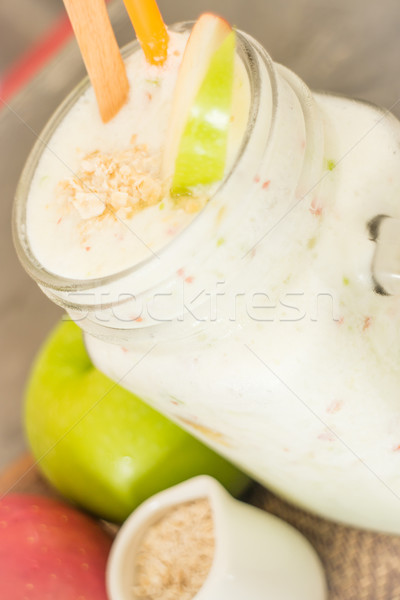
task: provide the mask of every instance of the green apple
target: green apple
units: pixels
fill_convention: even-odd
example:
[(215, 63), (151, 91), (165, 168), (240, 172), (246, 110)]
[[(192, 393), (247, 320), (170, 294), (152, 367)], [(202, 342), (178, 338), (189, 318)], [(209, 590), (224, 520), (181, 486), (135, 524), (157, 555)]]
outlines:
[(163, 160), (163, 177), (169, 180), (172, 175), (171, 195), (189, 194), (193, 187), (215, 182), (223, 178), (226, 161), (228, 134), (231, 116), (234, 76), (235, 50), (235, 34), (229, 24), (223, 19), (215, 15), (207, 13), (199, 18), (194, 27), (188, 41), (182, 61), (175, 90), (169, 127), (167, 135)]
[(240, 494), (248, 483), (249, 479), (232, 465), (133, 395), (112, 382), (92, 365), (85, 348), (80, 330), (74, 323), (66, 321), (58, 326), (43, 347), (34, 365), (27, 388), (25, 419), (28, 440), (41, 469), (52, 484), (66, 497), (94, 513), (111, 521), (121, 522), (144, 500), (155, 493), (198, 474), (208, 474), (217, 478), (233, 494)]

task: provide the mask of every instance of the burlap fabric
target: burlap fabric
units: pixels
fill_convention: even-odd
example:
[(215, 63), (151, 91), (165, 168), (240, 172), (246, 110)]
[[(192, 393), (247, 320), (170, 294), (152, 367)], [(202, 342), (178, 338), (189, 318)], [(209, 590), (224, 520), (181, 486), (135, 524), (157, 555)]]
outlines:
[(373, 533), (335, 524), (307, 513), (288, 504), (258, 485), (248, 498), (251, 503), (281, 518), (303, 533), (317, 551), (325, 567), (329, 590), (329, 600), (400, 600), (400, 537)]

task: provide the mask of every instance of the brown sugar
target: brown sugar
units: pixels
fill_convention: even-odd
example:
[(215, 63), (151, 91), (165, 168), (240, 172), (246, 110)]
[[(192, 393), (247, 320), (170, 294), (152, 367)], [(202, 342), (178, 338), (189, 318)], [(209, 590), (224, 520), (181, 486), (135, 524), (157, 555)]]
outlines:
[(137, 557), (137, 562), (135, 568), (135, 584), (133, 590), (132, 600), (191, 600), (201, 588), (210, 570), (214, 556), (215, 542), (212, 512), (209, 501), (204, 498), (178, 505), (172, 509), (149, 529), (144, 536)]

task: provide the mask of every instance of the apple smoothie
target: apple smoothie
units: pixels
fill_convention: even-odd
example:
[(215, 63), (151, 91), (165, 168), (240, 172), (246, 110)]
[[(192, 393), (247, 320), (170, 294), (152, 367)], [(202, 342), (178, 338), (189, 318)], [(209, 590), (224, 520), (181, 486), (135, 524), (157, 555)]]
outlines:
[[(139, 51), (126, 61), (133, 88), (129, 102), (109, 125), (99, 123), (91, 90), (71, 99), (44, 134), (50, 149), (34, 151), (20, 184), (15, 213), (15, 241), (23, 265), (52, 300), (65, 307), (86, 333), (87, 348), (97, 367), (247, 471), (257, 480), (301, 506), (326, 517), (362, 527), (400, 533), (400, 370), (400, 307), (397, 299), (376, 288), (371, 269), (375, 248), (367, 225), (380, 213), (400, 218), (400, 124), (393, 116), (369, 105), (343, 98), (311, 93), (293, 73), (273, 63), (262, 47), (248, 35), (238, 32), (235, 86), (226, 170), (222, 181), (175, 201), (166, 194), (159, 168), (173, 89), (187, 34), (172, 34), (167, 68), (146, 73)], [(151, 179), (141, 197), (133, 202), (108, 191), (116, 172), (96, 163), (97, 152), (118, 163), (119, 172), (132, 169)], [(88, 198), (80, 182), (89, 174), (102, 200)], [(106, 215), (101, 194), (104, 177), (106, 190)], [(75, 179), (67, 172), (66, 163), (79, 175)], [(155, 187), (158, 200), (149, 202)]]
[[(160, 174), (160, 165), (177, 74), (189, 32), (171, 32), (167, 64), (162, 69), (147, 64), (142, 52), (135, 52), (126, 59), (127, 74), (130, 84), (129, 100), (116, 117), (107, 124), (102, 123), (97, 110), (93, 89), (89, 88), (83, 93), (53, 135), (42, 157), (32, 182), (27, 212), (29, 242), (33, 253), (47, 270), (70, 279), (85, 279), (102, 277), (131, 267), (151, 257), (187, 226), (212, 193), (212, 187), (205, 186), (190, 198), (171, 198), (165, 181)], [(236, 62), (236, 105), (232, 107), (234, 124), (231, 128), (227, 168), (232, 164), (242, 138), (247, 121), (249, 96), (248, 83), (242, 62)]]

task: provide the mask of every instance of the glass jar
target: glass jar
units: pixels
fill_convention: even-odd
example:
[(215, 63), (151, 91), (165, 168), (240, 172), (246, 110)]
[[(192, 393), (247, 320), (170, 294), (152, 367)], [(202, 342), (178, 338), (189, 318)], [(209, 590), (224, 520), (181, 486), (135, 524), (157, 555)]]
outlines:
[[(238, 52), (247, 69), (251, 91), (250, 116), (240, 152), (230, 172), (193, 222), (164, 248), (133, 268), (100, 279), (71, 280), (48, 273), (31, 252), (26, 231), (26, 204), (32, 177), (46, 143), (88, 83), (80, 85), (53, 116), (27, 162), (17, 193), (14, 214), (14, 239), (21, 262), (49, 298), (64, 308), (85, 332), (88, 352), (98, 368), (247, 471), (254, 478), (296, 504), (330, 518), (359, 526), (400, 533), (400, 474), (399, 341), (400, 309), (395, 298), (378, 293), (370, 270), (375, 247), (367, 226), (379, 213), (400, 217), (400, 124), (393, 116), (367, 104), (324, 94), (312, 94), (296, 75), (273, 61), (253, 38), (238, 32)], [(134, 43), (124, 53), (137, 50)]]

